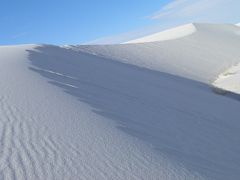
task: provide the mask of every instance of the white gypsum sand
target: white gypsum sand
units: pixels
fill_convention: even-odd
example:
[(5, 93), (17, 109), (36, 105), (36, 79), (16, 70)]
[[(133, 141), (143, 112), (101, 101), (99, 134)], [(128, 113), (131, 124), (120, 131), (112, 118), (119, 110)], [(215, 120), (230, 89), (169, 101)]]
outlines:
[(176, 39), (180, 38), (193, 34), (195, 31), (196, 33), (196, 28), (194, 24), (186, 24), (188, 25), (183, 25), (178, 27), (163, 31), (156, 33), (140, 38), (126, 42), (125, 43), (125, 44), (136, 43), (143, 43), (152, 42), (163, 41)]
[[(192, 34), (181, 38), (165, 41), (145, 43), (126, 44), (116, 45), (92, 45), (76, 46), (68, 47), (74, 50), (84, 52), (126, 63), (135, 65), (158, 71), (164, 72), (210, 84), (220, 74), (224, 71), (240, 61), (240, 53), (239, 49), (240, 43), (240, 28), (234, 25), (226, 24), (211, 24), (193, 23), (197, 31)], [(188, 31), (188, 26), (181, 26), (186, 28)]]
[(155, 42), (116, 45), (86, 46), (70, 46), (62, 47), (47, 45), (34, 45), (4, 46), (0, 47), (0, 100), (1, 106), (0, 111), (1, 119), (0, 123), (1, 135), (0, 179), (125, 179), (164, 179), (168, 180), (203, 179), (234, 180), (240, 178), (240, 157), (239, 153), (240, 145), (239, 139), (240, 133), (239, 113), (240, 101), (213, 93), (209, 86), (219, 75), (240, 62), (240, 57), (239, 27), (232, 25), (194, 24), (195, 32), (179, 38), (165, 41)]
[(214, 81), (213, 85), (218, 88), (223, 90), (233, 92), (239, 94), (240, 94), (240, 63), (228, 69), (223, 73), (219, 75), (217, 79)]

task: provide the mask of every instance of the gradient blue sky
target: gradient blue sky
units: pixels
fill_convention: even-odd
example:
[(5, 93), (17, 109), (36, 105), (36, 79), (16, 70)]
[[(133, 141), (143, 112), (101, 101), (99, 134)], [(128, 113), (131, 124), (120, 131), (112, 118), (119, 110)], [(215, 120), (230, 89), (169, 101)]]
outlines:
[[(107, 40), (114, 42), (115, 36), (111, 36), (126, 32), (130, 32), (116, 37), (129, 37), (134, 34), (143, 34), (143, 33), (135, 33), (138, 28), (142, 32), (151, 27), (157, 27), (161, 29), (190, 22), (203, 21), (216, 22), (235, 23), (240, 22), (240, 15), (239, 10), (240, 4), (240, 0), (157, 0), (92, 0), (1, 0), (0, 9), (0, 44), (4, 45), (9, 44), (36, 43), (61, 44), (79, 44), (103, 37), (113, 37)], [(98, 42), (104, 41), (104, 38)]]

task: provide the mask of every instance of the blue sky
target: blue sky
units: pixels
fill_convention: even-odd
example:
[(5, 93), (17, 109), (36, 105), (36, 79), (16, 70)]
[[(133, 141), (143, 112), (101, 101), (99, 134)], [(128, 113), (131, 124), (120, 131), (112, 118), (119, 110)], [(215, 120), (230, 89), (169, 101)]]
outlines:
[(240, 4), (240, 0), (156, 0), (74, 0), (1, 0), (0, 11), (0, 44), (44, 43), (55, 44), (79, 44), (103, 37), (108, 37), (99, 40), (99, 42), (109, 41), (116, 42), (122, 39), (145, 34), (155, 30), (159, 30), (190, 22), (206, 22), (235, 23), (240, 22), (240, 15), (239, 11)]
[(165, 0), (156, 2), (156, 0), (147, 0), (145, 1), (137, 0), (62, 0), (1, 0), (0, 7), (0, 44), (7, 44), (32, 43), (74, 44), (76, 44), (102, 37), (114, 34), (117, 34), (145, 26), (154, 22), (146, 21), (145, 16), (157, 10), (168, 2), (170, 0)]

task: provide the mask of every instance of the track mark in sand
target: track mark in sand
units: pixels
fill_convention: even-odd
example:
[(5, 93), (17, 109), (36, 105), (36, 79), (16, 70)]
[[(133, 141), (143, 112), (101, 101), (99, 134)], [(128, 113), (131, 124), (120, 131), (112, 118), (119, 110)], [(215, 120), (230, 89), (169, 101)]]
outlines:
[(40, 130), (46, 127), (37, 127), (34, 122), (34, 117), (25, 117), (21, 111), (15, 107), (9, 105), (6, 97), (0, 97), (0, 153), (0, 175), (3, 176), (3, 179), (25, 179), (23, 180), (31, 179), (57, 179), (70, 178), (74, 163), (71, 162), (71, 160), (65, 152), (61, 151), (61, 148), (55, 139), (49, 135)]

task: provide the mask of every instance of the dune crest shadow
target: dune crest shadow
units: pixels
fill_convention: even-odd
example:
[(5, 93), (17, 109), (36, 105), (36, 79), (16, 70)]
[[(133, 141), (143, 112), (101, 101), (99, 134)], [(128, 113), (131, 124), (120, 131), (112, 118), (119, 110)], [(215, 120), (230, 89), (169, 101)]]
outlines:
[(239, 112), (240, 102), (213, 93), (208, 85), (202, 83), (160, 72), (125, 64), (111, 60), (97, 57), (93, 55), (75, 52), (70, 50), (54, 46), (45, 45), (36, 47), (34, 50), (28, 50), (31, 70), (40, 74), (48, 79), (50, 83), (61, 88), (67, 93), (75, 97), (80, 101), (86, 103), (92, 107), (92, 111), (98, 114), (116, 122), (117, 128), (132, 136), (136, 137), (153, 146), (157, 153), (162, 152), (174, 161), (182, 164), (191, 171), (199, 173), (206, 177), (217, 179), (235, 179), (240, 177), (240, 142), (239, 140), (240, 130)]

